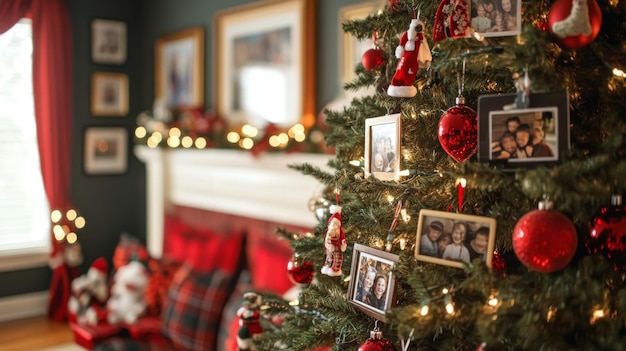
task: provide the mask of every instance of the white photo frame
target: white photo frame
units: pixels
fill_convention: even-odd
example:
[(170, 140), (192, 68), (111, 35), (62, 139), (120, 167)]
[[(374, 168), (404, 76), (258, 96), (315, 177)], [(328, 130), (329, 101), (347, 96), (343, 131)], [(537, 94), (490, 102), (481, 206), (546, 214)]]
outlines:
[[(400, 175), (401, 157), (401, 113), (389, 115), (365, 119), (365, 142), (364, 173), (366, 178), (371, 175), (380, 180), (398, 180)], [(387, 145), (388, 141), (392, 144)]]

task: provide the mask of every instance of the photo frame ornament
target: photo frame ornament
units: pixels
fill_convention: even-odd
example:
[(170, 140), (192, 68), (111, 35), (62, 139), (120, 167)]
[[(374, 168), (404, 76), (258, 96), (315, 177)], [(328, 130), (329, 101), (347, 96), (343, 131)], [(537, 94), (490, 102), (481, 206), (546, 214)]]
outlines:
[(398, 180), (400, 176), (401, 158), (401, 140), (402, 136), (401, 125), (401, 114), (397, 113), (391, 115), (369, 118), (365, 120), (365, 137), (364, 174), (366, 178), (372, 175), (379, 180)]

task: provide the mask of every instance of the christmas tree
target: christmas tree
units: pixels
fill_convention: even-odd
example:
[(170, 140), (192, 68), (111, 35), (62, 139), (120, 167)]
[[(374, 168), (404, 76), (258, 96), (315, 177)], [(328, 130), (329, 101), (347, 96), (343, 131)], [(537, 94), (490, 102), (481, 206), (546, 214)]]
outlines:
[[(326, 143), (337, 151), (330, 163), (332, 174), (306, 164), (291, 167), (326, 184), (325, 202), (340, 206), (341, 213), (323, 215), (311, 236), (279, 231), (293, 245), (295, 268), (315, 267), (315, 280), (301, 285), (298, 300), (288, 301), (273, 295), (263, 296), (265, 316), (280, 317), (280, 323), (267, 324), (255, 342), (258, 349), (312, 350), (319, 346), (339, 350), (421, 350), (557, 350), (622, 350), (626, 344), (626, 235), (623, 205), (619, 201), (626, 183), (626, 123), (626, 63), (626, 2), (614, 0), (569, 0), (495, 1), (399, 1), (393, 1), (367, 18), (343, 23), (344, 30), (359, 39), (376, 37), (376, 46), (355, 69), (359, 77), (344, 86), (349, 91), (371, 88), (372, 94), (355, 98), (341, 111), (326, 111)], [(423, 210), (452, 215), (452, 223), (470, 216), (495, 219), (488, 259), (450, 264), (444, 259), (424, 259), (421, 232), (429, 225), (446, 232), (441, 224), (427, 223)], [(394, 294), (381, 318), (355, 302), (357, 279), (367, 273), (355, 274), (355, 246), (370, 248), (396, 256), (391, 273), (395, 277)], [(557, 139), (551, 141), (554, 157), (532, 159), (540, 146), (523, 147), (516, 138), (517, 148), (508, 150), (498, 126), (514, 114), (535, 116), (524, 132), (538, 141), (534, 126)], [(399, 149), (389, 170), (376, 171), (374, 135), (367, 122), (383, 116), (399, 116)], [(340, 224), (348, 249), (329, 259), (342, 267), (337, 275), (326, 267), (326, 234)], [(404, 34), (416, 36), (414, 48), (405, 45)], [(311, 279), (290, 267), (302, 284)], [(370, 330), (382, 331), (382, 339), (370, 338)], [(465, 226), (466, 235), (479, 231)], [(538, 210), (539, 203), (552, 208)]]

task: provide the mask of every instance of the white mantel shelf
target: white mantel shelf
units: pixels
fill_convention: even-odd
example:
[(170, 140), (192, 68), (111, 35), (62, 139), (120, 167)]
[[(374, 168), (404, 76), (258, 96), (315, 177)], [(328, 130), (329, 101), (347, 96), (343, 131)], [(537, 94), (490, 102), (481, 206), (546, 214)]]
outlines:
[(287, 167), (290, 164), (298, 164), (307, 163), (328, 170), (327, 164), (332, 155), (297, 153), (266, 153), (255, 156), (249, 152), (236, 150), (210, 149), (203, 150), (150, 148), (146, 146), (135, 146), (134, 153), (146, 165), (147, 181), (147, 245), (152, 257), (161, 257), (163, 246), (163, 220), (166, 208), (171, 205), (184, 206), (302, 227), (314, 227), (317, 222), (307, 206), (307, 202), (315, 193), (319, 186), (319, 182), (311, 176), (306, 176)]

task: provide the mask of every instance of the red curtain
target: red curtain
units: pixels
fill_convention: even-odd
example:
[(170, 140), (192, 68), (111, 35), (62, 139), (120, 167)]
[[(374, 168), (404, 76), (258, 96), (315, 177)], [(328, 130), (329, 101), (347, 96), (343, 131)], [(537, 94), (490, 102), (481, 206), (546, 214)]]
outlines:
[[(72, 66), (72, 36), (69, 16), (65, 0), (0, 0), (0, 33), (7, 31), (21, 18), (30, 17), (32, 21), (33, 35), (33, 72), (34, 100), (40, 159), (44, 185), (50, 208), (55, 209), (70, 208), (70, 173), (73, 118), (72, 103), (72, 81), (73, 77)], [(70, 292), (70, 281), (77, 274), (65, 264), (54, 269), (50, 290), (49, 313), (50, 318), (61, 321), (67, 318), (67, 302)], [(51, 234), (54, 254), (62, 249)]]

